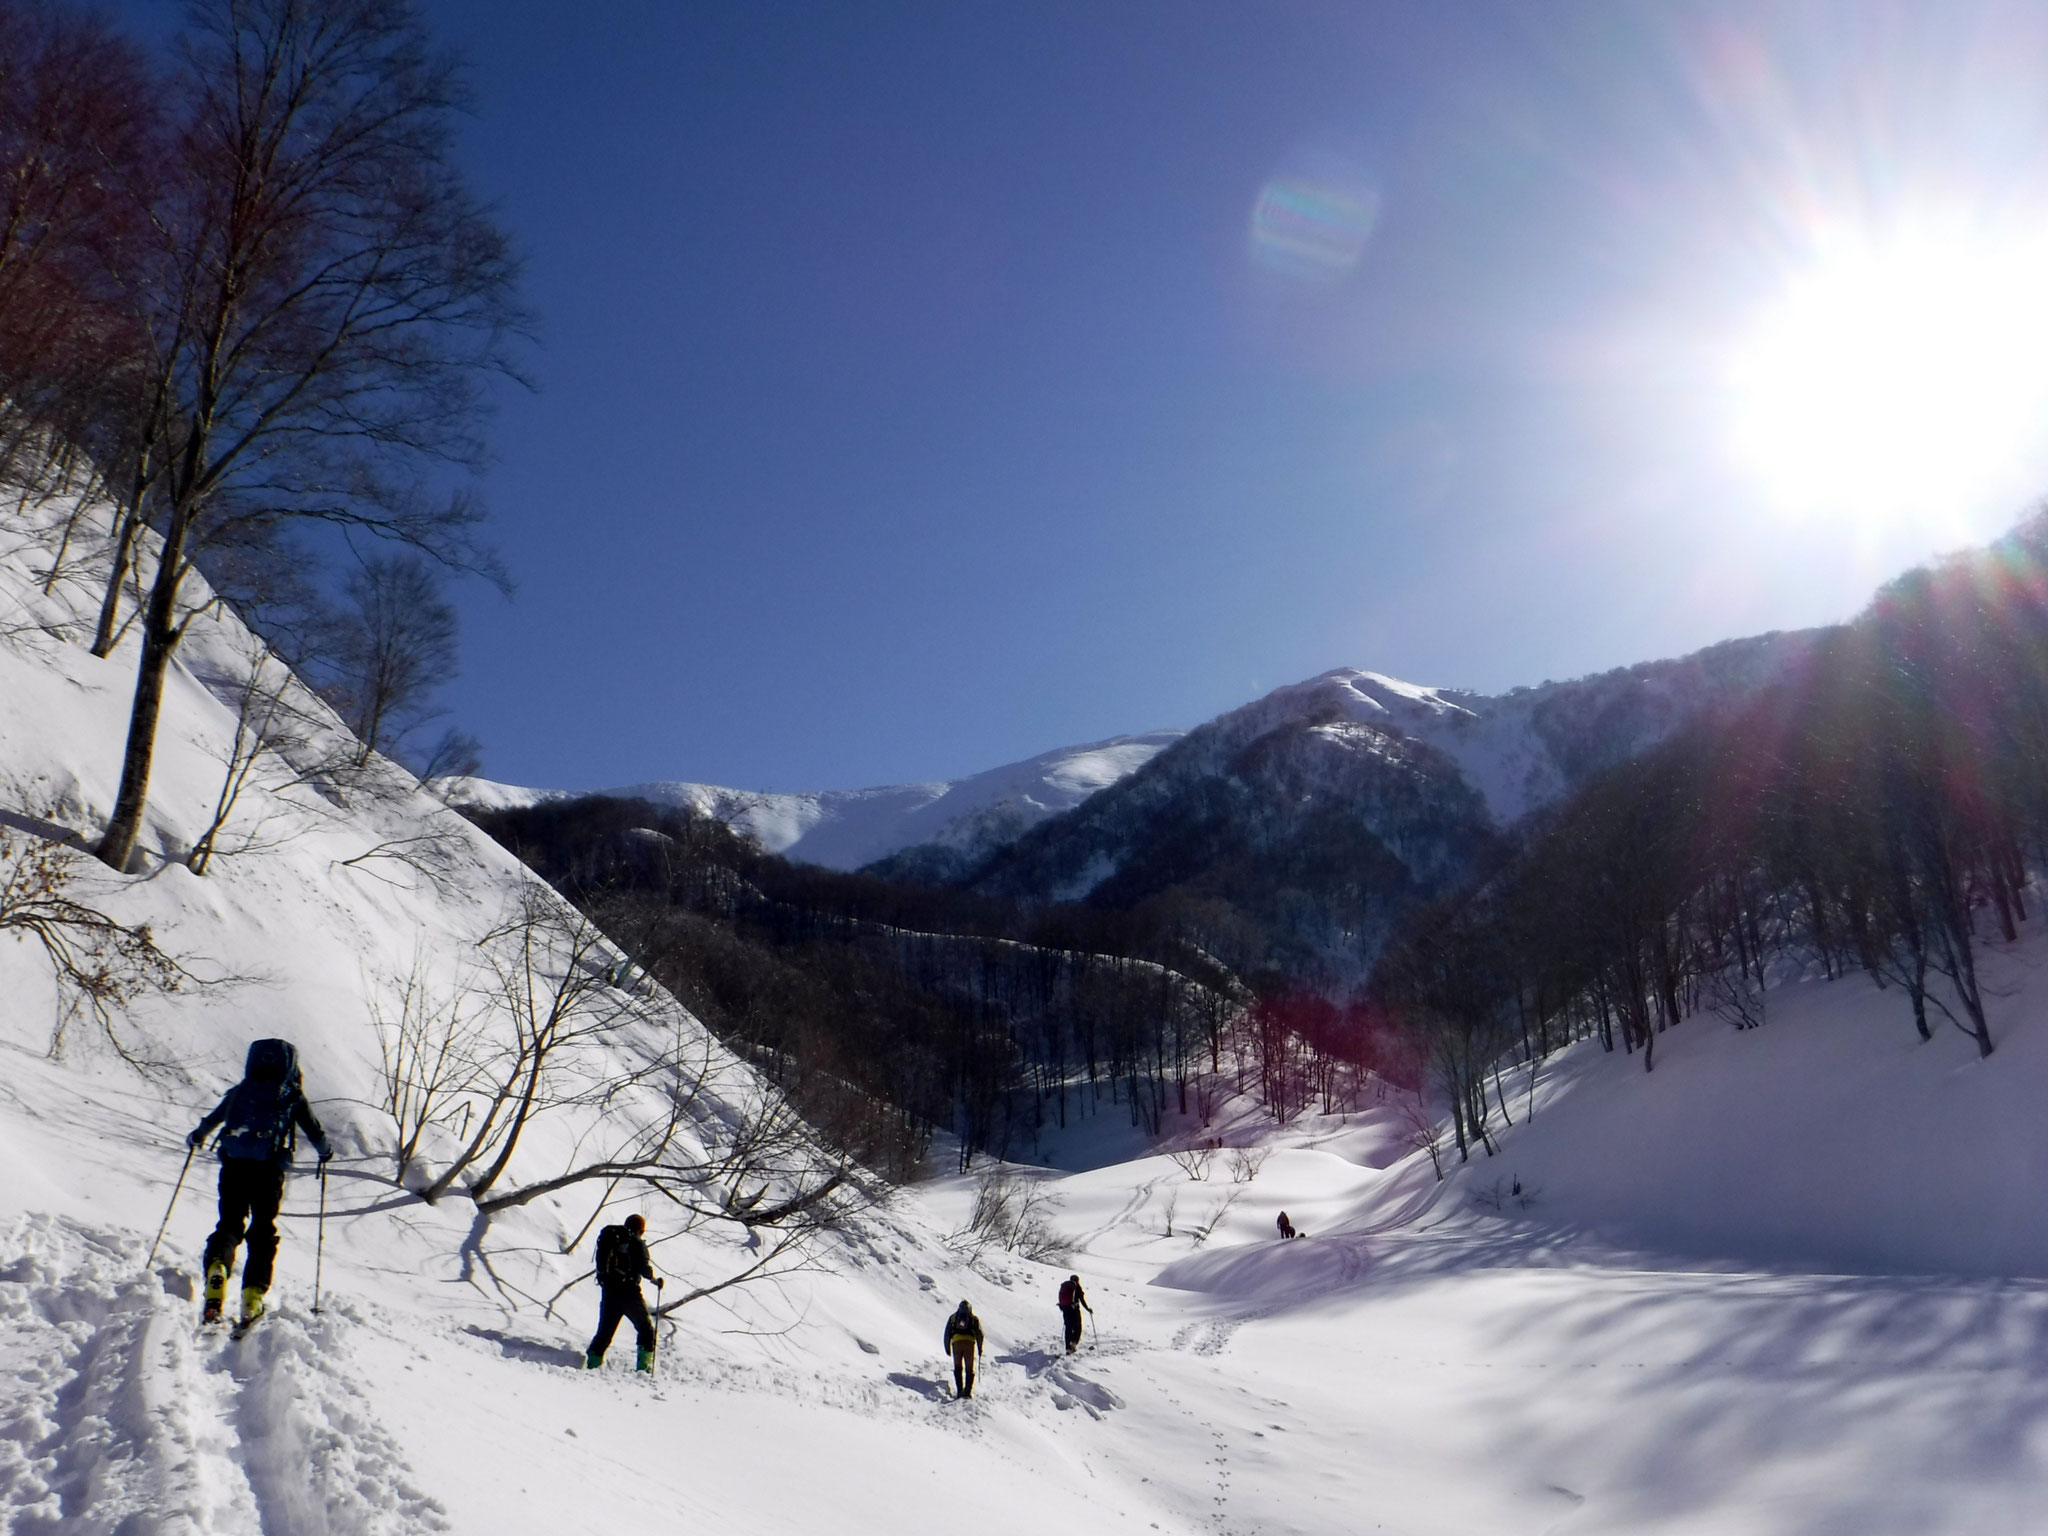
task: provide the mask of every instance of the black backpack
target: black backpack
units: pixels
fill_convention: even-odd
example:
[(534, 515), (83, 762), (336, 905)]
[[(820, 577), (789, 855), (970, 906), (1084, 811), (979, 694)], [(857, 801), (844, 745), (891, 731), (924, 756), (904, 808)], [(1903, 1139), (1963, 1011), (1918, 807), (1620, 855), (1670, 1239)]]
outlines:
[(633, 1235), (622, 1225), (613, 1225), (602, 1229), (598, 1235), (596, 1250), (596, 1276), (600, 1283), (636, 1282), (640, 1277), (631, 1252), (634, 1241)]
[(220, 1154), (226, 1158), (266, 1162), (288, 1162), (296, 1145), (294, 1113), (301, 1091), (301, 1076), (294, 1045), (284, 1040), (269, 1039), (252, 1042), (245, 1062), (245, 1078), (233, 1089), (232, 1102), (219, 1139)]

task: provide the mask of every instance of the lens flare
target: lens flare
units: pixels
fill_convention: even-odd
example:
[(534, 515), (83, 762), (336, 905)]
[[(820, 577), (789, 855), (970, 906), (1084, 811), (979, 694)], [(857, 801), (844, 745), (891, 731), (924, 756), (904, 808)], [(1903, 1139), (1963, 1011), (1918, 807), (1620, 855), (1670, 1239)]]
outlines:
[(1284, 169), (1265, 184), (1254, 203), (1249, 226), (1249, 246), (1252, 260), (1265, 270), (1310, 284), (1325, 285), (1340, 282), (1358, 265), (1377, 225), (1382, 198), (1369, 179), (1352, 167), (1328, 162)]

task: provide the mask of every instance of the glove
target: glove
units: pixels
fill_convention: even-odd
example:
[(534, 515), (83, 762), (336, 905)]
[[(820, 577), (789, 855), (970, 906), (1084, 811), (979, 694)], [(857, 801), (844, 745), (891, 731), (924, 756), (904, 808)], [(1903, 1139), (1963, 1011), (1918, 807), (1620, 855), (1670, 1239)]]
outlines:
[(332, 1159), (333, 1155), (331, 1147), (323, 1146), (317, 1149), (317, 1162), (319, 1167), (324, 1168)]
[(665, 1282), (662, 1277), (656, 1277), (653, 1281), (659, 1292), (663, 1286)]
[(204, 1138), (204, 1131), (196, 1128), (185, 1138), (188, 1148), (196, 1150), (202, 1145)]

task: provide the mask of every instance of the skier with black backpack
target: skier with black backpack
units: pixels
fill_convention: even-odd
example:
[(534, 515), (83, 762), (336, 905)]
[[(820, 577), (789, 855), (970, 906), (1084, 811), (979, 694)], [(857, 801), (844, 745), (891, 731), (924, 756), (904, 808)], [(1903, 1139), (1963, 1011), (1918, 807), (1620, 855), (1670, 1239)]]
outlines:
[(644, 1234), (645, 1219), (637, 1213), (627, 1216), (623, 1223), (604, 1227), (598, 1234), (596, 1252), (596, 1276), (600, 1289), (600, 1321), (586, 1353), (585, 1367), (598, 1369), (622, 1319), (632, 1321), (636, 1332), (636, 1370), (652, 1373), (654, 1369), (656, 1335), (638, 1284), (644, 1278), (652, 1281), (659, 1291), (665, 1282), (653, 1272)]
[(263, 1314), (278, 1242), (276, 1221), (299, 1130), (303, 1128), (315, 1149), (322, 1171), (333, 1155), (328, 1139), (304, 1095), (296, 1047), (280, 1038), (253, 1041), (247, 1052), (244, 1076), (186, 1138), (188, 1146), (196, 1151), (216, 1127), (221, 1127), (217, 1145), (220, 1161), (218, 1223), (205, 1246), (203, 1323), (221, 1319), (229, 1274), (246, 1230), (247, 1246), (238, 1332), (246, 1329)]
[(943, 1338), (952, 1362), (956, 1399), (972, 1398), (977, 1360), (986, 1347), (982, 1325), (968, 1301), (963, 1299), (946, 1323)]
[(1068, 1277), (1061, 1285), (1058, 1292), (1058, 1305), (1063, 1318), (1066, 1353), (1071, 1354), (1077, 1349), (1082, 1337), (1082, 1309), (1086, 1309), (1092, 1318), (1092, 1307), (1086, 1299), (1079, 1277), (1075, 1274)]

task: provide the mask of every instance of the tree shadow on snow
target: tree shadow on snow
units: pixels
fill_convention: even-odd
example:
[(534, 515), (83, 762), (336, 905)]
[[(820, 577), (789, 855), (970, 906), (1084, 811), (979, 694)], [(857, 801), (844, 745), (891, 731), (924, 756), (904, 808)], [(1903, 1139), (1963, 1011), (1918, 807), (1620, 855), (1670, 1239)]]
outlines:
[[(1545, 1291), (1540, 1318), (1503, 1318), (1480, 1343), (1502, 1365), (1540, 1365), (1547, 1390), (1497, 1399), (1499, 1454), (1543, 1467), (1584, 1468), (1588, 1431), (1602, 1422), (1598, 1497), (1606, 1523), (1659, 1528), (1738, 1503), (1748, 1536), (1901, 1536), (1952, 1528), (1972, 1508), (1986, 1514), (2048, 1475), (2048, 1284), (2037, 1280), (1668, 1272), (1610, 1276), (1568, 1297)], [(1786, 1499), (1782, 1489), (1794, 1475), (1814, 1489), (1810, 1498)]]

